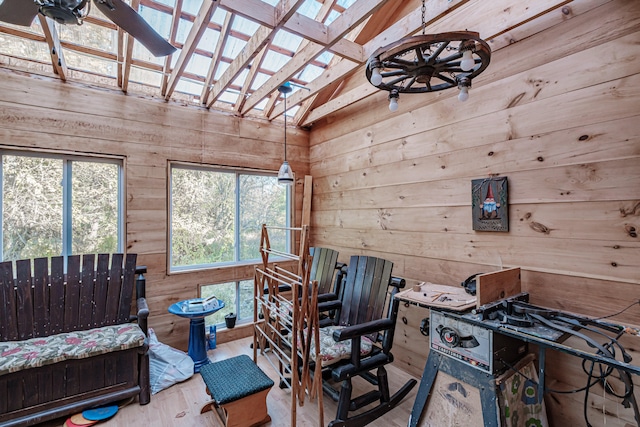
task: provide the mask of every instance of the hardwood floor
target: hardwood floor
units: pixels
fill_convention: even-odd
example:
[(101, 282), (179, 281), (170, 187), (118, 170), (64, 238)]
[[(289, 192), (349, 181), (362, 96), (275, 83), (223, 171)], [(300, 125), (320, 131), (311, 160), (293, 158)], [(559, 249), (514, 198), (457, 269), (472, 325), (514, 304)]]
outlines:
[[(198, 373), (187, 381), (177, 384), (152, 396), (150, 404), (141, 406), (134, 402), (121, 408), (113, 418), (97, 425), (108, 427), (135, 426), (170, 427), (178, 426), (191, 427), (223, 427), (213, 412), (200, 414), (200, 410), (209, 400), (204, 384)], [(258, 355), (258, 364), (276, 383), (267, 396), (268, 412), (273, 420), (264, 426), (282, 427), (291, 425), (291, 400), (289, 391), (280, 389), (277, 385), (279, 378), (264, 356)], [(374, 422), (369, 426), (406, 427), (418, 387), (417, 384), (400, 405)], [(253, 351), (250, 347), (251, 337), (219, 345), (215, 350), (209, 352), (209, 358), (213, 361), (224, 359), (241, 354), (253, 355)], [(297, 408), (297, 427), (315, 427), (319, 425), (317, 402), (305, 400), (304, 406)], [(405, 382), (414, 377), (392, 365), (387, 368), (391, 393), (397, 391)], [(327, 395), (323, 395), (325, 425), (335, 418), (337, 405)], [(360, 383), (354, 380), (354, 392), (371, 388), (366, 382)], [(62, 419), (53, 423), (46, 423), (39, 427), (60, 426), (66, 421)]]

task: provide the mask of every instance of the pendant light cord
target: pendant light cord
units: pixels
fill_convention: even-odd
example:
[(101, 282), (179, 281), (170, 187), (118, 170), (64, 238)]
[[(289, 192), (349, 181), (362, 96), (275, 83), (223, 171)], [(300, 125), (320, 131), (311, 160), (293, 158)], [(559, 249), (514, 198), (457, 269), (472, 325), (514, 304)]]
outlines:
[(426, 21), (425, 23), (426, 7), (425, 0), (422, 0), (421, 14), (422, 22), (422, 35), (425, 35), (426, 31)]
[(287, 159), (287, 128), (286, 130), (287, 122), (286, 116), (287, 108), (287, 96), (286, 92), (282, 95), (284, 95), (284, 150), (285, 148), (284, 156), (284, 160), (286, 163)]

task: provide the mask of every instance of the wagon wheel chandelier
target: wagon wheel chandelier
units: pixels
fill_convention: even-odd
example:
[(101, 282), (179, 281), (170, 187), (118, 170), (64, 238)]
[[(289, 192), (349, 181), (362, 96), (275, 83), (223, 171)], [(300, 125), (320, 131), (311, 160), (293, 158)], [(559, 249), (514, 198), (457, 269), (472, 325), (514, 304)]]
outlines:
[(399, 95), (403, 93), (418, 93), (433, 92), (455, 87), (460, 90), (458, 99), (463, 102), (468, 100), (472, 79), (484, 71), (490, 62), (491, 50), (488, 44), (479, 37), (479, 33), (467, 31), (450, 32), (438, 34), (425, 34), (425, 0), (422, 1), (422, 35), (406, 37), (375, 51), (368, 60), (366, 66), (366, 77), (370, 83), (380, 89), (389, 91), (389, 108), (392, 112), (397, 110)]

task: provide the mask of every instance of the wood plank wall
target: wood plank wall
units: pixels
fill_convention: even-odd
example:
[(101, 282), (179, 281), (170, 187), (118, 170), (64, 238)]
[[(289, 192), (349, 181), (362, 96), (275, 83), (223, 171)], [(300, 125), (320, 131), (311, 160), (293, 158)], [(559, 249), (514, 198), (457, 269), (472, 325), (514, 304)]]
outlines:
[[(126, 175), (126, 211), (127, 251), (138, 253), (138, 264), (147, 266), (147, 296), (151, 312), (149, 322), (161, 341), (178, 348), (187, 350), (188, 321), (167, 313), (168, 306), (176, 301), (196, 297), (199, 284), (212, 284), (253, 278), (254, 270), (252, 265), (222, 268), (167, 275), (167, 189), (168, 161), (177, 161), (277, 171), (283, 159), (283, 122), (271, 124), (265, 121), (243, 119), (194, 107), (174, 104), (152, 99), (144, 99), (114, 91), (91, 89), (75, 84), (37, 76), (29, 77), (0, 67), (0, 147), (13, 149), (46, 150), (63, 153), (120, 156), (125, 159)], [(296, 221), (300, 222), (304, 176), (308, 173), (308, 132), (290, 127), (288, 131), (288, 158), (298, 178), (294, 197)], [(224, 333), (218, 338), (224, 341)]]
[[(522, 283), (534, 303), (594, 316), (612, 314), (640, 300), (640, 44), (640, 1), (615, 0), (598, 2), (572, 1), (564, 17), (559, 9), (553, 17), (557, 23), (512, 44), (496, 49), (503, 36), (491, 41), (495, 49), (488, 69), (474, 81), (468, 102), (459, 103), (456, 90), (420, 95), (401, 95), (397, 113), (388, 112), (387, 92), (378, 93), (315, 124), (311, 133), (310, 162), (314, 179), (311, 244), (338, 249), (343, 263), (353, 254), (377, 255), (395, 261), (394, 274), (410, 279), (458, 286), (470, 274), (517, 266), (523, 269)], [(492, 176), (508, 176), (510, 229), (508, 233), (472, 231), (470, 180)], [(396, 358), (409, 372), (420, 373), (426, 359), (428, 339), (415, 330), (426, 313), (402, 313), (408, 322), (396, 335)], [(582, 410), (583, 393), (554, 396), (547, 403), (554, 426), (585, 425)], [(586, 379), (576, 358), (549, 355), (550, 379), (556, 388), (584, 386)], [(603, 415), (602, 388), (598, 397), (589, 397), (590, 420), (593, 425), (635, 425), (632, 412), (616, 403), (608, 404)], [(613, 320), (640, 325), (640, 305), (636, 305)], [(631, 345), (635, 364), (640, 363), (637, 342)], [(344, 86), (358, 87), (353, 80)]]

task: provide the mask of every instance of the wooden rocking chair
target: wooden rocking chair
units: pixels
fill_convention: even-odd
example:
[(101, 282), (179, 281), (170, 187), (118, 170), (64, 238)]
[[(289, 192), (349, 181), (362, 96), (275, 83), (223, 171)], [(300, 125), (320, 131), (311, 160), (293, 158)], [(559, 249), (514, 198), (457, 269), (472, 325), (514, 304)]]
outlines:
[[(351, 345), (343, 359), (322, 368), (324, 381), (323, 390), (338, 403), (336, 419), (330, 423), (328, 427), (349, 426), (365, 426), (396, 406), (416, 384), (416, 380), (412, 379), (393, 395), (390, 395), (388, 381), (385, 366), (393, 361), (391, 350), (399, 304), (393, 297), (405, 284), (404, 279), (391, 277), (392, 262), (378, 258), (366, 256), (352, 256), (340, 290), (340, 299), (319, 304), (319, 310), (323, 311), (332, 308), (338, 310), (334, 324), (321, 330), (328, 330), (337, 345), (351, 339)], [(352, 378), (357, 376), (364, 378), (378, 388), (356, 398), (352, 398)], [(373, 404), (379, 403), (370, 409), (349, 418), (349, 413)], [(321, 344), (321, 354), (326, 351)]]

